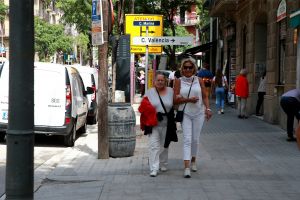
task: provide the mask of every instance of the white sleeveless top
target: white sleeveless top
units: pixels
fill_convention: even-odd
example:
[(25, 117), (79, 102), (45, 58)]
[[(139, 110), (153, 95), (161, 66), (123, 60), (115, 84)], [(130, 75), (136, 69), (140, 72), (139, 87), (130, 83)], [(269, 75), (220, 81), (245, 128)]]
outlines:
[[(187, 98), (188, 94), (192, 81), (193, 78), (194, 77), (193, 85), (192, 85), (189, 97), (197, 96), (200, 99), (195, 103), (186, 103), (186, 107), (185, 108), (184, 113), (191, 116), (194, 116), (205, 113), (204, 112), (204, 107), (202, 97), (202, 93), (198, 77), (197, 76), (192, 76), (192, 77), (188, 78), (183, 76), (184, 77), (180, 77), (181, 84), (180, 85), (180, 95), (186, 98)], [(185, 103), (180, 104), (178, 111), (179, 110), (183, 110)]]

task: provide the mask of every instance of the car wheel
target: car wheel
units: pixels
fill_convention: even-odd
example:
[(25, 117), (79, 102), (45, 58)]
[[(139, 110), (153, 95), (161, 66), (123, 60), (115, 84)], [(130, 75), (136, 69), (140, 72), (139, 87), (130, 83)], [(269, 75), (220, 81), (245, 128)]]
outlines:
[(0, 132), (0, 142), (5, 142), (6, 138), (6, 136), (5, 132), (1, 133), (3, 132)]
[(96, 115), (92, 117), (88, 117), (87, 119), (87, 123), (90, 125), (93, 125), (97, 123), (98, 119), (97, 121), (97, 115)]
[(95, 115), (92, 119), (92, 124), (96, 124), (98, 120), (97, 119), (97, 115)]
[(76, 124), (74, 124), (72, 128), (72, 129), (68, 135), (64, 136), (64, 145), (68, 147), (73, 147), (75, 143), (76, 135)]

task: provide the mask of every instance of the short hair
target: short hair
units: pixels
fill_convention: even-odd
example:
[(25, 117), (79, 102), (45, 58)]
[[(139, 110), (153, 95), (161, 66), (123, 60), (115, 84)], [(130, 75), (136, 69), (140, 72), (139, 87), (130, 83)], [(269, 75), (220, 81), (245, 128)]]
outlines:
[(158, 76), (158, 75), (162, 75), (163, 76), (165, 81), (166, 81), (166, 77), (165, 76), (162, 72), (159, 71), (155, 73), (155, 79), (153, 80), (156, 80)]
[(241, 68), (240, 74), (245, 76), (245, 74), (246, 76), (248, 72), (247, 69), (243, 68), (242, 70)]
[(197, 68), (199, 67), (197, 67), (195, 59), (194, 59), (191, 57), (183, 59), (182, 58), (180, 69), (181, 74), (183, 74), (183, 65), (187, 62), (191, 63), (194, 67), (194, 73), (198, 72), (197, 71)]

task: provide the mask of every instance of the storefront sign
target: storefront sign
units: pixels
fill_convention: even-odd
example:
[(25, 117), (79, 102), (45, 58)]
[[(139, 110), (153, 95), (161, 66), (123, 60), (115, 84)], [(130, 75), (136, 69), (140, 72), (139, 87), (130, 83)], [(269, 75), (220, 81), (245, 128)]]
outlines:
[(286, 18), (286, 1), (284, 0), (282, 0), (279, 5), (277, 11), (277, 22), (281, 21), (282, 19)]
[(297, 11), (296, 11), (290, 14), (290, 27), (293, 28), (298, 28), (296, 27), (300, 26), (300, 10), (299, 10)]

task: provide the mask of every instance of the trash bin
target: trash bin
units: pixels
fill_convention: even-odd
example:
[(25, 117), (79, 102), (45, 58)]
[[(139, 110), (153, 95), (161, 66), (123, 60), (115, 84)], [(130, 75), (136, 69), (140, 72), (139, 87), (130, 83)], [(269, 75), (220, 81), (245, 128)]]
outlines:
[(110, 103), (108, 106), (108, 124), (109, 146), (109, 153), (110, 157), (128, 157), (133, 155), (135, 149), (136, 139), (136, 135), (135, 128), (136, 122), (135, 113), (130, 103)]

